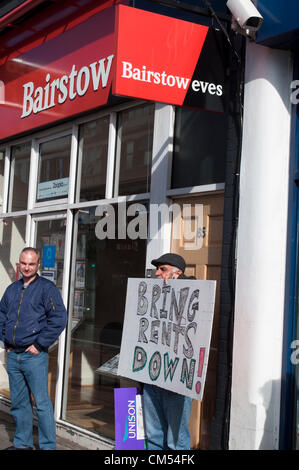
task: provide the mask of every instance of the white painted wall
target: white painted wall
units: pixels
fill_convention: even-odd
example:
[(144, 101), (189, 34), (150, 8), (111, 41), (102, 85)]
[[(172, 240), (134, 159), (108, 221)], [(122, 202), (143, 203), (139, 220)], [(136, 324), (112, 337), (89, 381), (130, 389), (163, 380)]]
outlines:
[(284, 303), (288, 197), (289, 174), (290, 122), (290, 85), (292, 78), (292, 62), (288, 52), (275, 50), (248, 42), (247, 48), (243, 134), (240, 180), (240, 202), (238, 236), (235, 313), (233, 356), (232, 394), (229, 448), (234, 449), (278, 449), (279, 425)]

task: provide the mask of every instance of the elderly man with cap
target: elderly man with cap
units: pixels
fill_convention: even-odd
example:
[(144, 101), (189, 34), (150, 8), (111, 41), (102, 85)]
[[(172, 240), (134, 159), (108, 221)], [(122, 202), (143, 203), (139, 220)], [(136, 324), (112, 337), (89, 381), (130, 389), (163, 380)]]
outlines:
[[(190, 449), (190, 444), (189, 421), (192, 403), (192, 399), (188, 397), (163, 389), (154, 385), (144, 384), (143, 389), (145, 430), (147, 437), (147, 446), (148, 450), (186, 450)], [(166, 282), (170, 279), (196, 279), (193, 277), (188, 277), (184, 275), (186, 265), (185, 261), (181, 256), (171, 253), (167, 253), (156, 259), (152, 260), (152, 264), (156, 267), (155, 277), (162, 279)]]

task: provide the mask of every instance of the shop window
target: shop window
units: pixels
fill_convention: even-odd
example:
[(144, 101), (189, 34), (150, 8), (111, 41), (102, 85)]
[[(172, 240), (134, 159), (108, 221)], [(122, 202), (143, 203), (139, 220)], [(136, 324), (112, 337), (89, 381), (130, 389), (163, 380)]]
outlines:
[(30, 142), (11, 147), (11, 161), (10, 184), (9, 203), (8, 210), (13, 212), (27, 209), (28, 191), (29, 177), (30, 163), (31, 143)]
[(5, 154), (4, 150), (0, 150), (0, 214), (3, 210), (3, 190), (4, 168)]
[[(6, 288), (13, 282), (19, 279), (19, 255), (25, 244), (26, 218), (24, 215), (24, 217), (0, 219), (0, 276), (1, 280), (0, 289), (0, 297), (1, 299)], [(0, 395), (3, 395), (9, 398), (9, 386), (7, 373), (2, 361), (0, 361)]]
[[(92, 200), (96, 200), (105, 198), (106, 177), (109, 127), (109, 116), (80, 125), (79, 140), (78, 176), (77, 199), (81, 202)], [(81, 169), (81, 178), (80, 176)]]
[(222, 114), (179, 108), (176, 111), (174, 142), (174, 149), (172, 171), (172, 188), (180, 188), (224, 182), (225, 178), (226, 136), (226, 116)]
[[(40, 253), (40, 257), (41, 265), (39, 273), (42, 276), (52, 281), (61, 292), (62, 290), (64, 259), (65, 238), (66, 220), (64, 217), (59, 219), (41, 220), (37, 220), (36, 237), (36, 246)], [(57, 370), (58, 340), (49, 347), (49, 375), (48, 377), (50, 397), (54, 405), (56, 388)]]
[(69, 333), (71, 328), (71, 336), (70, 340), (68, 384), (66, 415), (62, 418), (73, 423), (110, 438), (114, 439), (114, 395), (113, 391), (114, 387), (135, 386), (134, 382), (119, 378), (111, 374), (106, 375), (98, 371), (99, 367), (117, 355), (120, 350), (126, 296), (127, 278), (132, 277), (144, 277), (145, 269), (146, 239), (141, 237), (135, 238), (128, 235), (120, 239), (117, 236), (119, 228), (124, 235), (126, 228), (126, 220), (122, 227), (118, 227), (118, 207), (110, 206), (114, 210), (116, 224), (111, 226), (110, 235), (104, 239), (98, 239), (99, 233), (96, 228), (100, 218), (95, 215), (95, 208), (79, 210), (77, 214), (78, 228), (75, 242), (76, 252), (73, 269), (73, 292), (71, 292), (71, 305), (72, 317)]
[(115, 177), (114, 196), (128, 195), (142, 193), (146, 193), (150, 191), (153, 133), (154, 119), (154, 104), (147, 104), (139, 107), (129, 109), (118, 114), (117, 129), (117, 140), (115, 170)]
[(37, 202), (49, 201), (64, 198), (68, 196), (69, 178), (70, 156), (71, 148), (71, 135), (61, 137), (40, 144), (39, 153), (39, 167), (37, 193)]

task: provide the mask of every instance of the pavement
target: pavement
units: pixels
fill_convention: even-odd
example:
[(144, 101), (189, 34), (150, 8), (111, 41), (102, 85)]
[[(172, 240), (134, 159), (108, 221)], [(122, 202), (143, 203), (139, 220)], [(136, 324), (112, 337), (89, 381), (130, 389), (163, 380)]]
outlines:
[[(8, 447), (12, 445), (15, 429), (14, 421), (10, 414), (0, 410), (0, 450), (3, 450)], [(57, 450), (88, 450), (86, 447), (82, 447), (75, 443), (70, 440), (67, 440), (57, 436)], [(34, 443), (34, 449), (38, 449), (38, 438), (37, 427), (35, 426), (33, 427)], [(24, 453), (21, 454), (24, 455)]]

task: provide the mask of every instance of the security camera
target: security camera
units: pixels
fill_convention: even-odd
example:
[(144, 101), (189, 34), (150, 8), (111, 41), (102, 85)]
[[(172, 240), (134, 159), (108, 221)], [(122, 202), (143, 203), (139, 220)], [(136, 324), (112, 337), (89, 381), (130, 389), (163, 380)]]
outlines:
[(237, 22), (243, 31), (245, 31), (249, 35), (256, 33), (260, 28), (263, 22), (263, 18), (251, 0), (227, 0), (227, 6), (231, 12), (234, 18)]

